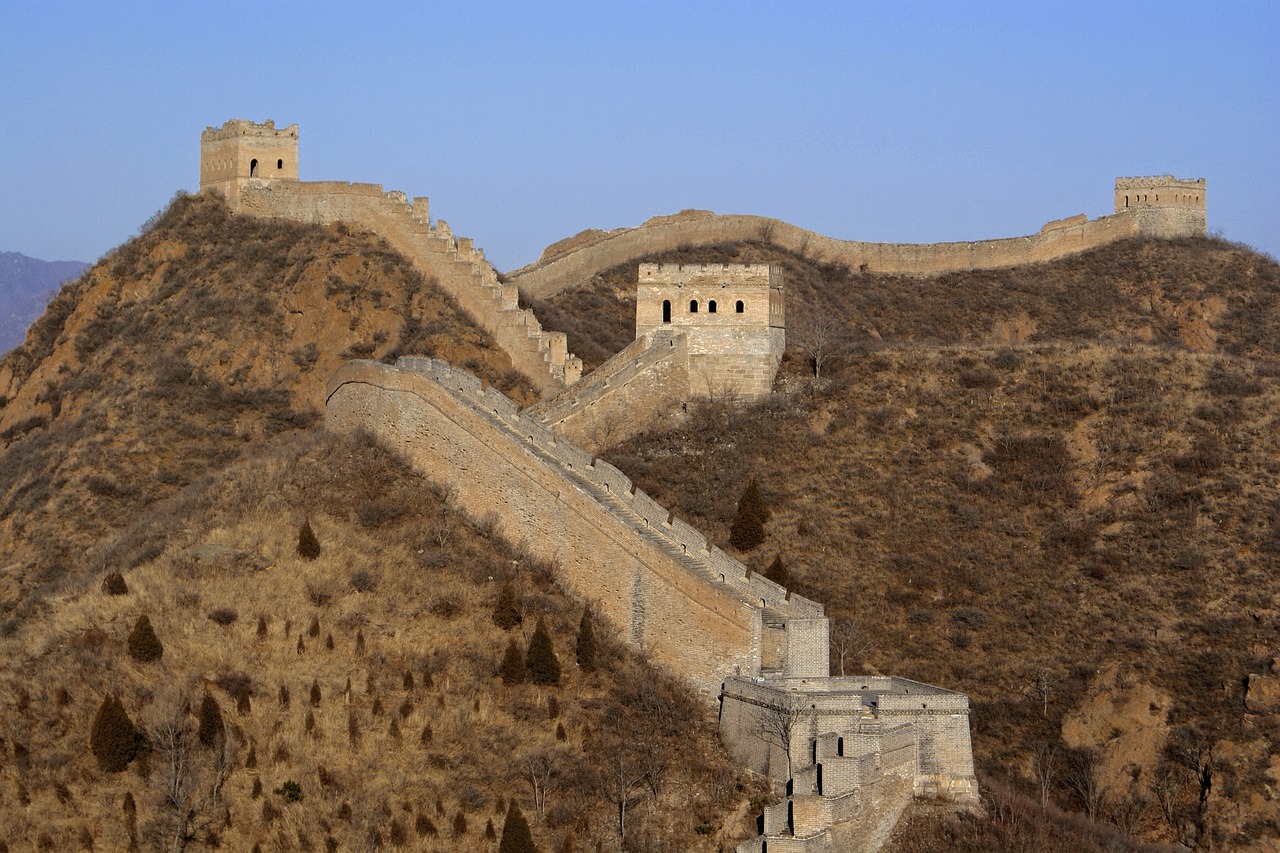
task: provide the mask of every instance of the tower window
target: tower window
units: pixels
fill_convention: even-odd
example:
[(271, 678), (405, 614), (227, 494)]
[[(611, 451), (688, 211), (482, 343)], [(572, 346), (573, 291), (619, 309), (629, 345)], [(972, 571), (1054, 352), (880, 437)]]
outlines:
[(735, 307), (735, 313), (744, 313), (744, 301), (738, 300)]
[(690, 302), (689, 309), (690, 313), (698, 313), (698, 300), (691, 300)]
[(671, 322), (671, 304), (670, 300), (664, 300), (662, 306), (662, 322), (666, 324)]
[(250, 167), (250, 177), (256, 177), (257, 173), (258, 165), (258, 161), (256, 158), (251, 160)]
[(708, 303), (708, 313), (716, 314), (717, 305), (715, 300), (710, 300)]
[(277, 164), (277, 169), (282, 171), (283, 167), (283, 161), (282, 159), (278, 159)]

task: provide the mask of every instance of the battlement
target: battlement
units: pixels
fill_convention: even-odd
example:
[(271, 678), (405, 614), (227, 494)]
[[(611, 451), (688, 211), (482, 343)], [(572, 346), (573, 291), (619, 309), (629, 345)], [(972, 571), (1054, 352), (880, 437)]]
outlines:
[(241, 119), (231, 119), (218, 128), (207, 126), (201, 136), (202, 142), (244, 137), (280, 139), (297, 139), (299, 126), (295, 123), (284, 128), (276, 128), (273, 120), (269, 119), (261, 124)]
[(640, 263), (638, 273), (638, 283), (643, 284), (660, 284), (681, 287), (686, 285), (709, 284), (724, 287), (762, 287), (783, 288), (781, 269), (767, 264), (692, 264)]
[(1115, 210), (1117, 214), (1136, 208), (1184, 208), (1203, 211), (1206, 205), (1207, 194), (1205, 178), (1179, 179), (1169, 175), (1162, 176), (1118, 177), (1115, 182)]

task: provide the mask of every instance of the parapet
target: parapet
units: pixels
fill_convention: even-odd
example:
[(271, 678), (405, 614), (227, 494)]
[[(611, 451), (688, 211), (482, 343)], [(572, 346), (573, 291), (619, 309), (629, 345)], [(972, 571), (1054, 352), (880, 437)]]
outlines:
[(223, 140), (241, 137), (255, 137), (277, 139), (298, 139), (298, 125), (295, 123), (284, 128), (277, 129), (272, 119), (259, 123), (241, 119), (231, 119), (218, 128), (208, 126), (201, 135), (202, 142)]
[(681, 264), (643, 263), (639, 265), (638, 280), (639, 285), (654, 284), (682, 286), (688, 284), (713, 284), (734, 287), (765, 287), (781, 289), (783, 285), (781, 269), (775, 266), (766, 264)]
[(1181, 179), (1168, 175), (1159, 176), (1117, 177), (1115, 183), (1115, 212), (1119, 213), (1135, 208), (1182, 208), (1200, 210), (1205, 208), (1207, 199), (1206, 180), (1202, 178), (1190, 179)]

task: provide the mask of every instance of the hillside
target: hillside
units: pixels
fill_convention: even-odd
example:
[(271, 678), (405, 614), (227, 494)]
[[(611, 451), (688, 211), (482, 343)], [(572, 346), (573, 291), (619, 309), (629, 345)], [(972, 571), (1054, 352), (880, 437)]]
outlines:
[(171, 495), (260, 442), (316, 426), (323, 401), (323, 382), (343, 359), (359, 356), (391, 359), (403, 352), (430, 353), (467, 367), (519, 399), (528, 399), (532, 390), (492, 341), (403, 259), (372, 237), (323, 228), (232, 218), (218, 201), (202, 196), (181, 196), (148, 232), (118, 249), (58, 294), (23, 342), (0, 362), (0, 438), (7, 463), (0, 470), (0, 538), (16, 544), (8, 550), (0, 595), (0, 613), (13, 614), (45, 583), (80, 582), (103, 565), (145, 560), (155, 545), (123, 539), (119, 533), (140, 510)]
[(1090, 340), (1145, 343), (1271, 360), (1278, 352), (1273, 332), (1280, 318), (1275, 262), (1243, 247), (1208, 237), (1176, 240), (1130, 240), (1052, 262), (1002, 270), (982, 270), (923, 277), (863, 273), (761, 242), (735, 243), (648, 256), (599, 272), (590, 281), (529, 303), (544, 325), (568, 332), (570, 348), (593, 368), (634, 339), (634, 288), (637, 263), (773, 263), (783, 268), (787, 291), (788, 327), (793, 336), (819, 317), (839, 319), (845, 339), (915, 345), (1011, 344)]
[[(774, 513), (765, 545), (742, 557), (761, 572), (779, 554), (798, 592), (824, 602), (844, 633), (845, 664), (942, 684), (971, 694), (980, 778), (1108, 821), (1143, 838), (1211, 849), (1268, 849), (1280, 835), (1273, 796), (1280, 743), (1272, 659), (1280, 648), (1280, 603), (1277, 596), (1280, 379), (1275, 348), (1280, 269), (1273, 260), (1219, 240), (1134, 241), (1034, 267), (918, 278), (862, 275), (759, 244), (728, 245), (645, 260), (779, 263), (786, 269), (789, 349), (773, 401), (753, 407), (700, 405), (678, 430), (635, 438), (608, 454), (640, 486), (723, 545), (744, 483), (757, 476)], [(592, 360), (612, 351), (632, 318), (625, 294), (629, 265), (598, 275), (593, 283), (532, 304), (546, 325), (567, 330), (573, 350)], [(822, 381), (813, 382), (813, 342), (824, 340)]]
[(0, 353), (4, 353), (21, 343), (28, 327), (41, 313), (50, 296), (66, 281), (76, 277), (87, 268), (87, 264), (76, 261), (45, 261), (13, 252), (0, 252)]
[[(595, 670), (579, 668), (575, 653), (584, 606), (556, 585), (555, 572), (498, 537), (490, 520), (466, 518), (443, 492), (382, 449), (317, 433), (324, 379), (343, 358), (432, 354), (466, 367), (519, 400), (533, 393), (499, 348), (432, 283), (369, 234), (232, 217), (216, 198), (179, 196), (151, 227), (62, 290), (22, 345), (0, 361), (1, 692), (8, 698), (0, 738), (0, 850), (141, 849), (327, 850), (352, 849), (494, 850), (510, 802), (521, 805), (543, 850), (585, 850), (617, 842), (619, 795), (625, 802), (630, 849), (714, 850), (752, 832), (746, 801), (762, 793), (730, 764), (703, 709), (687, 690), (612, 640), (613, 628), (596, 620)], [(126, 771), (109, 773), (90, 752), (94, 719), (112, 694), (144, 734)], [(503, 663), (510, 645), (522, 661), (542, 620), (562, 670), (558, 684), (529, 684)], [(159, 661), (136, 659), (135, 625), (145, 614), (164, 649)], [(301, 529), (314, 529), (320, 555), (305, 559)], [(513, 607), (499, 608), (509, 584)]]

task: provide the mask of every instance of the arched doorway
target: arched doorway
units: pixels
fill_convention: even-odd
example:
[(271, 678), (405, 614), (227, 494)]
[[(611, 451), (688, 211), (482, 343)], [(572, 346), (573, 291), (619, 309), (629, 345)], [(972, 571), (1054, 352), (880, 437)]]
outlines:
[(258, 161), (256, 158), (251, 160), (250, 167), (250, 177), (257, 177)]

